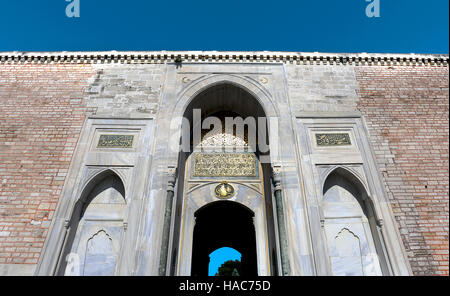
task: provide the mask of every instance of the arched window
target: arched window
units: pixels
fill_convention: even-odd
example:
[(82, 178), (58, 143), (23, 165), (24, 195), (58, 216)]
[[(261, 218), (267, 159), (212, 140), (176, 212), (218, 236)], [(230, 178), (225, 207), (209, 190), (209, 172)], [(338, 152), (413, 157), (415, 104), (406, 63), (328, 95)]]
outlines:
[(73, 215), (70, 222), (68, 236), (66, 242), (65, 252), (59, 273), (66, 275), (106, 275), (114, 275), (119, 254), (120, 245), (123, 229), (123, 223), (125, 207), (124, 190), (124, 186), (120, 178), (111, 171), (106, 171), (92, 180), (88, 185), (79, 201), (76, 204)]
[(322, 208), (324, 215), (324, 226), (332, 272), (333, 275), (342, 276), (357, 276), (382, 275), (380, 260), (382, 253), (379, 249), (377, 252), (377, 242), (379, 239), (374, 223), (373, 211), (364, 188), (357, 178), (348, 171), (342, 168), (338, 168), (331, 173), (327, 178), (324, 185), (323, 193)]

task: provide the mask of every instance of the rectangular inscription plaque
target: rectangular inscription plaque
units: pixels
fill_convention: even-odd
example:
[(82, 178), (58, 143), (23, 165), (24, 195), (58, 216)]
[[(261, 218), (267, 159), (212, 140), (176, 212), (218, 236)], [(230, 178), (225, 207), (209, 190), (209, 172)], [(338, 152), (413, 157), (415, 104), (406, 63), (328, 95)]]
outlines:
[(198, 177), (257, 177), (257, 168), (256, 155), (249, 153), (195, 153), (193, 161), (193, 176)]
[(132, 148), (134, 136), (132, 135), (101, 135), (97, 146), (99, 148)]
[(348, 133), (321, 133), (319, 134), (315, 134), (316, 139), (317, 143), (317, 146), (338, 146), (351, 145), (350, 137)]

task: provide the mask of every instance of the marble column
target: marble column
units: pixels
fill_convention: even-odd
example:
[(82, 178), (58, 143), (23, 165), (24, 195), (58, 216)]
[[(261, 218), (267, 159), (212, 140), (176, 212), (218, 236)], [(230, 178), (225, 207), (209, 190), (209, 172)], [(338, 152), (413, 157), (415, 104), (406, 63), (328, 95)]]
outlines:
[(280, 252), (282, 267), (282, 275), (286, 276), (290, 274), (290, 265), (288, 255), (288, 249), (286, 229), (284, 213), (282, 196), (281, 175), (281, 167), (274, 167), (272, 171), (272, 175), (275, 188), (274, 187), (274, 191), (276, 206), (276, 211), (278, 226), (279, 240)]
[(168, 169), (168, 179), (166, 201), (165, 214), (164, 219), (161, 250), (159, 269), (159, 276), (166, 276), (167, 259), (168, 257), (169, 247), (170, 229), (172, 217), (172, 210), (174, 194), (174, 188), (176, 180), (176, 168), (169, 166)]

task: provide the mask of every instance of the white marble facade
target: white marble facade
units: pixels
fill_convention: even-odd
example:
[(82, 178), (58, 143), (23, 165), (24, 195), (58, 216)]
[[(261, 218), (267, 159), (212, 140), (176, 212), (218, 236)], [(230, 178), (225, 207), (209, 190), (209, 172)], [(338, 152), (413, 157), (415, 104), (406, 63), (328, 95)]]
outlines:
[[(167, 275), (190, 275), (192, 234), (195, 222), (194, 214), (197, 209), (215, 200), (211, 189), (222, 181), (229, 181), (238, 191), (230, 202), (239, 202), (253, 211), (257, 243), (258, 275), (274, 275), (281, 269), (279, 235), (270, 170), (261, 168), (259, 180), (190, 180), (189, 157), (183, 158), (170, 146), (179, 142), (181, 131), (173, 126), (174, 118), (183, 116), (190, 103), (200, 94), (217, 85), (231, 85), (250, 95), (267, 116), (275, 120), (269, 133), (270, 149), (268, 168), (278, 167), (281, 172), (281, 186), (286, 229), (287, 253), (291, 275), (407, 275), (411, 273), (370, 146), (367, 132), (360, 114), (355, 110), (356, 84), (352, 68), (344, 65), (303, 67), (279, 63), (189, 63), (178, 65), (174, 63), (130, 65), (93, 64), (99, 73), (90, 86), (103, 85), (95, 94), (88, 94), (85, 99), (90, 107), (98, 105), (102, 113), (87, 118), (39, 263), (35, 275), (75, 274), (86, 275), (157, 275), (160, 260), (169, 167), (177, 169), (170, 233)], [(97, 148), (98, 137), (104, 134), (133, 135), (133, 145), (127, 148)], [(318, 146), (314, 133), (347, 133), (352, 144), (346, 146), (324, 147)], [(323, 83), (330, 80), (326, 90), (316, 91), (320, 85), (309, 82), (327, 76)], [(70, 254), (78, 254), (78, 271), (73, 268)], [(325, 98), (334, 95), (348, 98), (335, 103)], [(138, 87), (132, 92), (123, 91), (118, 98), (113, 96), (130, 85)], [(103, 105), (102, 95), (113, 103)], [(140, 98), (133, 101), (126, 94)], [(241, 107), (245, 111), (254, 107)], [(127, 111), (121, 114), (120, 107)]]
[(87, 200), (87, 205), (78, 224), (74, 240), (72, 243), (71, 252), (72, 260), (78, 261), (68, 265), (65, 271), (65, 275), (114, 275), (120, 250), (120, 245), (123, 232), (123, 222), (126, 205), (122, 190), (123, 188), (120, 178), (110, 175), (96, 184)]
[(356, 188), (349, 182), (339, 175), (330, 176), (330, 187), (325, 189), (324, 196), (322, 202), (322, 207), (324, 214), (324, 229), (327, 241), (328, 252), (330, 257), (332, 274), (344, 276), (349, 275), (357, 276), (372, 275), (382, 275), (377, 252), (372, 235), (368, 219), (362, 208), (363, 202), (358, 195)]

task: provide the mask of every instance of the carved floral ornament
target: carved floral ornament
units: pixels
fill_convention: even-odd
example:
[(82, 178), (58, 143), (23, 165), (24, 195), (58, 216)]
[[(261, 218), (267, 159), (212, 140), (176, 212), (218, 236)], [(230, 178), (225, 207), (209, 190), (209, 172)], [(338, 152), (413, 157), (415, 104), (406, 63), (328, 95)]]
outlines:
[(274, 165), (272, 168), (272, 176), (275, 187), (275, 190), (280, 190), (282, 189), (281, 184), (281, 166), (277, 165)]
[(222, 129), (215, 130), (211, 130), (201, 129), (201, 142), (199, 143), (199, 147), (217, 147), (221, 146), (226, 147), (237, 147), (244, 148), (249, 146), (248, 139), (249, 133), (248, 129), (244, 129), (243, 133), (238, 133), (234, 129), (230, 134), (226, 129), (226, 125), (225, 116), (220, 116), (221, 125)]
[(203, 139), (199, 146), (202, 147), (208, 147), (227, 146), (244, 147), (248, 147), (248, 143), (243, 139), (234, 135), (226, 133), (216, 133), (218, 134), (211, 135)]
[(267, 84), (269, 80), (267, 79), (269, 78), (263, 77), (259, 80), (262, 84)]

